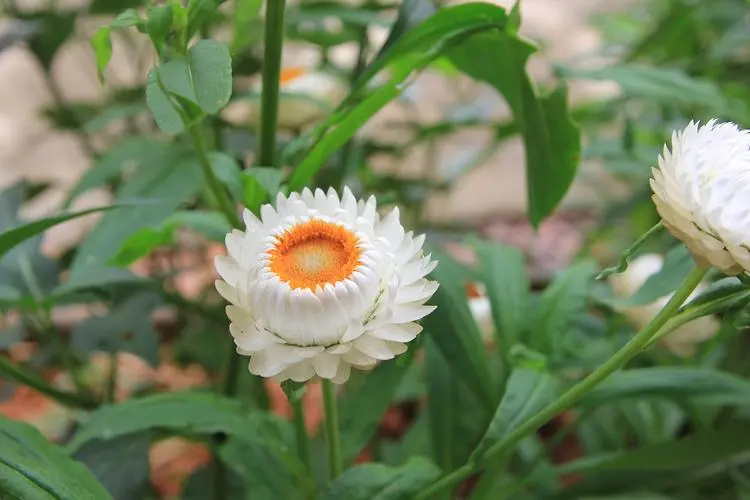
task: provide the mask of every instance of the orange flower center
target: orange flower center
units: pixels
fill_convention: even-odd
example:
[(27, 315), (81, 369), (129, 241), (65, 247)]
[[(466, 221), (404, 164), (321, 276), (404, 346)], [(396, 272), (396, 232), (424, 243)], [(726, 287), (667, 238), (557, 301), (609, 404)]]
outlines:
[(280, 84), (283, 85), (288, 84), (295, 80), (306, 73), (306, 69), (301, 67), (290, 67), (286, 68), (282, 68), (280, 72)]
[(270, 270), (293, 289), (306, 288), (311, 290), (329, 283), (334, 284), (350, 276), (357, 267), (361, 253), (357, 245), (358, 239), (353, 233), (344, 227), (334, 223), (314, 219), (307, 222), (294, 226), (279, 236), (274, 247), (270, 252)]

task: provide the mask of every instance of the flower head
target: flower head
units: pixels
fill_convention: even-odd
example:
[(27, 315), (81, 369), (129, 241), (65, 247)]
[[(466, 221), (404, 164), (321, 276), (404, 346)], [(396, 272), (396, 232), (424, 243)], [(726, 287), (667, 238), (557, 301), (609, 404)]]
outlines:
[(424, 278), (437, 264), (422, 252), (424, 238), (403, 230), (397, 208), (381, 218), (376, 211), (375, 198), (357, 201), (347, 187), (341, 199), (332, 188), (327, 194), (320, 190), (278, 196), (275, 207), (263, 205), (260, 219), (245, 210), (246, 232), (234, 230), (225, 238), (229, 256), (216, 258), (216, 267), (222, 279), (215, 283), (220, 294), (232, 304), (226, 308), (231, 322), (230, 329), (239, 353), (250, 357), (249, 371), (259, 376), (304, 381), (316, 376), (342, 384), (348, 379), (351, 368), (372, 369), (379, 360), (390, 359), (406, 351), (406, 344), (420, 334), (421, 328), (416, 322), (434, 309), (424, 303), (434, 294), (438, 284)]
[(716, 267), (728, 274), (737, 274), (750, 269), (750, 131), (740, 129), (733, 123), (719, 123), (713, 120), (702, 126), (692, 121), (685, 130), (673, 134), (671, 151), (665, 146), (663, 154), (659, 157), (658, 168), (653, 168), (651, 184), (654, 193), (653, 200), (664, 224), (671, 233), (686, 244), (699, 265)]
[[(676, 355), (681, 356), (688, 356), (694, 353), (696, 345), (712, 337), (718, 332), (719, 324), (713, 316), (703, 316), (682, 325), (661, 339), (661, 344)], [(609, 280), (615, 295), (621, 298), (629, 298), (638, 291), (651, 276), (659, 272), (664, 264), (663, 256), (656, 254), (643, 254), (632, 261), (624, 273), (612, 275)], [(652, 303), (641, 306), (626, 308), (621, 311), (631, 324), (640, 329), (645, 327), (657, 315), (670, 299), (671, 294), (658, 299)], [(706, 289), (706, 285), (701, 283), (685, 301), (690, 301)]]

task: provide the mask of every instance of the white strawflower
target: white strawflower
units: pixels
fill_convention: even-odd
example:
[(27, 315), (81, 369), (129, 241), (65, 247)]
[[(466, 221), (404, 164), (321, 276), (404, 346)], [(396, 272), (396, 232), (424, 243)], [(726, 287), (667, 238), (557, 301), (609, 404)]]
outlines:
[(683, 131), (673, 133), (671, 152), (665, 146), (663, 154), (659, 157), (658, 168), (652, 168), (653, 177), (651, 181), (654, 202), (664, 224), (671, 233), (686, 244), (698, 264), (704, 267), (714, 266), (730, 276), (750, 269), (750, 131), (740, 130), (734, 123), (719, 123), (713, 120), (702, 126), (693, 121)]
[[(695, 352), (696, 345), (712, 337), (718, 332), (720, 324), (713, 316), (704, 316), (682, 325), (659, 340), (663, 346), (678, 356), (689, 356)], [(658, 254), (643, 254), (632, 261), (624, 273), (611, 275), (609, 280), (615, 295), (621, 298), (628, 298), (635, 294), (651, 276), (657, 273), (663, 268), (664, 258)], [(646, 305), (622, 309), (621, 313), (638, 329), (644, 328), (661, 310), (671, 298), (671, 294)], [(706, 284), (700, 284), (686, 300), (685, 304), (707, 289)]]
[(275, 207), (263, 205), (260, 220), (247, 210), (244, 214), (246, 232), (235, 230), (225, 237), (229, 256), (216, 258), (216, 267), (222, 279), (215, 282), (218, 292), (233, 305), (227, 307), (231, 333), (240, 354), (250, 356), (249, 371), (260, 376), (302, 382), (316, 376), (343, 384), (348, 378), (352, 367), (368, 371), (379, 361), (391, 359), (407, 350), (407, 344), (423, 330), (416, 322), (435, 308), (424, 304), (437, 290), (438, 283), (424, 278), (438, 264), (422, 251), (424, 237), (405, 232), (396, 208), (381, 218), (377, 212), (375, 197), (358, 202), (347, 187), (340, 200), (334, 189), (327, 192), (306, 189), (300, 194), (278, 195)]

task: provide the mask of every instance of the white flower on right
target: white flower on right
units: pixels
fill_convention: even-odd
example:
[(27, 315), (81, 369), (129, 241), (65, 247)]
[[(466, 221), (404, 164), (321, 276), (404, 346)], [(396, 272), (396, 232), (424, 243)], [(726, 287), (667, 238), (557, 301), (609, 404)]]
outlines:
[(722, 123), (712, 120), (702, 126), (693, 121), (682, 131), (673, 133), (671, 151), (666, 146), (658, 161), (658, 166), (652, 169), (651, 185), (653, 192), (653, 200), (665, 226), (673, 235), (684, 242), (699, 265), (706, 267), (714, 266), (730, 276), (750, 270), (750, 131), (741, 129), (733, 123)]
[[(682, 325), (659, 340), (661, 344), (676, 355), (683, 357), (693, 355), (698, 344), (712, 337), (719, 331), (720, 323), (711, 315), (700, 317)], [(663, 256), (656, 254), (644, 254), (634, 259), (623, 273), (612, 275), (609, 280), (615, 295), (621, 298), (628, 298), (637, 292), (650, 277), (662, 269), (664, 262)], [(652, 303), (641, 306), (627, 308), (620, 311), (631, 324), (639, 329), (644, 328), (657, 315), (670, 299), (671, 294), (658, 299)], [(707, 288), (705, 284), (700, 284), (686, 300), (688, 303)]]

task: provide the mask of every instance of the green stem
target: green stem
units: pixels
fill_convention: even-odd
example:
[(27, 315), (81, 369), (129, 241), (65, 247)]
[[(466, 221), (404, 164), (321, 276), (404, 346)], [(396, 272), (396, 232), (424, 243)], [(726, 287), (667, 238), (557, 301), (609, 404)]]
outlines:
[(278, 116), (279, 90), (284, 29), (284, 16), (285, 0), (267, 0), (266, 5), (263, 66), (262, 71), (261, 116), (258, 162), (263, 166), (274, 166), (276, 154), (276, 140)]
[(329, 479), (333, 480), (342, 472), (342, 464), (340, 448), (340, 440), (338, 424), (338, 415), (334, 383), (329, 380), (324, 379), (322, 382), (322, 388), (325, 416), (326, 440), (328, 449), (329, 469)]
[(98, 402), (91, 398), (83, 395), (57, 389), (35, 374), (28, 372), (5, 357), (0, 355), (0, 374), (4, 374), (10, 379), (28, 386), (66, 406), (75, 408), (88, 409), (94, 409), (98, 406)]
[(470, 463), (463, 466), (440, 479), (415, 497), (415, 500), (422, 500), (432, 498), (438, 493), (459, 483), (477, 471), (478, 467), (495, 457), (501, 456), (509, 451), (521, 440), (539, 428), (555, 416), (568, 409), (582, 398), (587, 393), (613, 373), (618, 370), (645, 348), (651, 339), (678, 310), (705, 276), (707, 269), (695, 268), (685, 279), (668, 302), (649, 324), (608, 360), (584, 379), (571, 388), (557, 400), (518, 427), (503, 439), (491, 447), (477, 463)]
[(210, 162), (202, 128), (200, 124), (198, 123), (190, 126), (189, 131), (192, 140), (199, 164), (208, 187), (218, 203), (222, 213), (233, 228), (242, 228), (242, 222), (232, 201), (227, 192), (221, 184), (214, 172)]
[(291, 397), (289, 399), (293, 409), (293, 413), (297, 448), (298, 457), (308, 473), (312, 472), (312, 462), (309, 444), (309, 439), (306, 426), (304, 409), (303, 404), (303, 397), (301, 396)]

